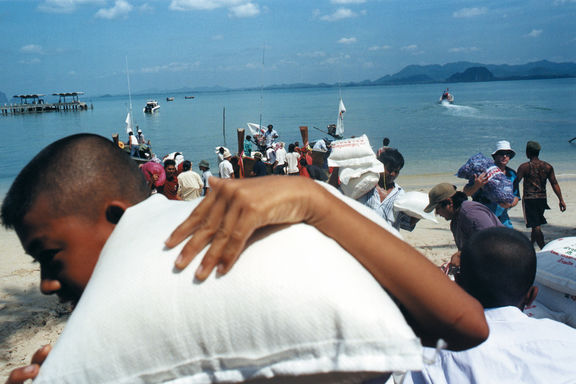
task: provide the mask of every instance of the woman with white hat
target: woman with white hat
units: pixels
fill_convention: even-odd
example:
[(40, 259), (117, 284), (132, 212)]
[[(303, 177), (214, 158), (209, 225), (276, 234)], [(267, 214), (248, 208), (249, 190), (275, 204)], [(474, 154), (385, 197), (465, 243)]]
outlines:
[[(487, 174), (483, 173), (476, 177), (474, 182), (465, 186), (463, 190), (468, 196), (472, 196), (473, 200), (481, 203), (485, 205), (498, 217), (502, 224), (510, 228), (513, 227), (508, 214), (508, 209), (516, 206), (520, 198), (519, 190), (516, 184), (513, 191), (515, 197), (513, 202), (509, 204), (499, 203), (493, 202), (488, 199), (483, 192), (482, 188), (489, 180)], [(513, 184), (517, 177), (516, 171), (508, 167), (508, 163), (516, 154), (507, 140), (502, 140), (497, 142), (495, 151), (492, 154), (494, 162)]]

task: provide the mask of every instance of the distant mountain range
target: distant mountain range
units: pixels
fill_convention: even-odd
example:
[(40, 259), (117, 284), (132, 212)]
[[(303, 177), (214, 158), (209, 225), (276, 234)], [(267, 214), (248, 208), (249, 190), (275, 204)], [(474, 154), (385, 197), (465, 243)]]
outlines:
[[(576, 63), (556, 63), (543, 60), (520, 65), (498, 65), (467, 62), (458, 62), (441, 65), (409, 65), (393, 75), (387, 75), (373, 81), (369, 80), (358, 82), (348, 82), (339, 86), (365, 86), (411, 84), (493, 81), (539, 79), (552, 78), (565, 78), (576, 77)], [(319, 84), (284, 84), (268, 86), (264, 89), (318, 87), (333, 87), (338, 85), (321, 83)]]
[[(408, 84), (448, 83), (461, 82), (479, 82), (562, 78), (571, 78), (576, 77), (576, 63), (569, 62), (565, 63), (556, 63), (544, 60), (519, 65), (503, 65), (485, 64), (464, 61), (438, 65), (411, 65), (407, 66), (397, 73), (381, 77), (375, 80), (366, 80), (359, 82), (349, 82), (338, 84), (319, 83), (315, 84), (307, 83), (277, 84), (265, 86), (265, 90), (307, 88), (326, 88), (337, 87), (374, 86)], [(260, 89), (260, 87), (250, 87), (239, 89), (233, 89), (217, 86), (213, 87), (186, 87), (170, 90), (149, 89), (136, 92), (135, 94), (143, 95), (164, 94), (191, 94), (197, 92), (212, 92), (236, 90), (249, 90)], [(0, 103), (8, 102), (6, 96), (0, 91)], [(101, 97), (109, 97), (112, 95), (105, 95)]]

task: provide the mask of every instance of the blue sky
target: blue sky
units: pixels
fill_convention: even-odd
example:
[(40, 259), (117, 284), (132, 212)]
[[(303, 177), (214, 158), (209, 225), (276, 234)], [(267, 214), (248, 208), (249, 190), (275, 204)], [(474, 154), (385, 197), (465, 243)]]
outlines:
[(125, 61), (127, 56), (133, 93), (148, 89), (174, 89), (182, 87), (222, 86), (231, 88), (301, 82), (309, 83), (372, 80), (398, 71), (408, 64), (441, 64), (462, 60), (493, 64), (519, 64), (544, 59), (558, 62), (576, 61), (576, 0), (505, 0), (164, 0), (30, 0), (0, 1), (0, 90), (10, 96), (16, 93), (47, 93), (78, 90), (93, 96), (104, 94), (123, 94), (127, 92)]

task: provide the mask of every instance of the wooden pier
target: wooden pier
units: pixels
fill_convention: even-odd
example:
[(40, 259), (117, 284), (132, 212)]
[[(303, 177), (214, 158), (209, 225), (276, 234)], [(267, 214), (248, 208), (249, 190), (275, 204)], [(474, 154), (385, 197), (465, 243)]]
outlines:
[[(86, 103), (78, 100), (79, 95), (83, 94), (83, 92), (73, 92), (69, 93), (54, 93), (53, 96), (59, 96), (59, 103), (45, 103), (43, 94), (15, 95), (14, 98), (18, 98), (22, 101), (18, 103), (0, 106), (0, 115), (10, 115), (34, 113), (39, 113), (55, 111), (79, 111), (86, 110), (90, 107)], [(66, 101), (66, 97), (71, 97), (73, 101)], [(90, 106), (91, 110), (94, 107)]]

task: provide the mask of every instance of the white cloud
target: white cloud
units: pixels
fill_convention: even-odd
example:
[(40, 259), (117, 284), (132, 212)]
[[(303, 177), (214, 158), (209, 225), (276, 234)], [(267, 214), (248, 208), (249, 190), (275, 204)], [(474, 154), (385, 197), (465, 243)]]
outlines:
[(164, 65), (144, 68), (140, 69), (142, 73), (149, 73), (172, 72), (183, 72), (192, 70), (197, 68), (201, 65), (199, 61), (192, 63), (187, 63), (175, 62)]
[(41, 60), (38, 58), (31, 58), (33, 59), (25, 60), (21, 60), (20, 59), (19, 64), (23, 64), (30, 65), (37, 64), (41, 63)]
[(412, 44), (412, 45), (405, 46), (400, 49), (403, 51), (414, 51), (418, 49), (418, 46), (416, 44)]
[(44, 49), (39, 45), (33, 44), (30, 44), (23, 46), (19, 49), (21, 53), (30, 54), (44, 54)]
[(562, 5), (566, 3), (576, 3), (576, 0), (555, 0), (554, 3), (554, 5)]
[(331, 3), (334, 4), (362, 4), (366, 2), (366, 0), (331, 0)]
[(114, 19), (126, 15), (132, 11), (133, 6), (124, 0), (116, 0), (114, 6), (110, 8), (103, 8), (97, 11), (95, 15), (97, 17), (107, 19)]
[(338, 21), (343, 19), (352, 18), (357, 16), (357, 14), (351, 10), (346, 8), (339, 8), (333, 13), (329, 15), (322, 16), (320, 19), (324, 21), (335, 22), (333, 21)]
[(468, 52), (472, 52), (479, 51), (479, 48), (473, 46), (471, 47), (457, 47), (449, 49), (449, 52), (454, 53)]
[(312, 52), (300, 52), (296, 54), (298, 57), (311, 58), (319, 58), (327, 56), (325, 55), (327, 54), (323, 51), (316, 51)]
[(233, 17), (240, 18), (244, 18), (257, 16), (260, 12), (258, 5), (250, 2), (236, 6), (230, 7), (229, 10), (230, 11), (229, 15)]
[(389, 45), (380, 45), (382, 46), (375, 45), (377, 46), (372, 46), (367, 49), (370, 51), (376, 51), (387, 50), (391, 48), (391, 46)]
[(138, 7), (138, 10), (142, 12), (151, 12), (155, 9), (147, 3), (144, 4)]
[(542, 34), (543, 30), (541, 29), (533, 29), (531, 32), (525, 35), (527, 37), (531, 37), (535, 38), (540, 36)]
[(222, 40), (224, 39), (224, 35), (220, 34), (216, 35), (214, 35), (210, 38), (215, 41)]
[(453, 12), (453, 17), (458, 18), (467, 18), (474, 17), (486, 14), (488, 11), (486, 7), (476, 7), (474, 8), (464, 8), (457, 11)]
[(40, 11), (52, 13), (70, 13), (76, 10), (77, 6), (88, 4), (105, 4), (107, 0), (46, 0), (37, 7)]
[(228, 8), (235, 7), (250, 3), (250, 1), (244, 0), (172, 0), (170, 5), (170, 9), (180, 11), (208, 10), (212, 10), (220, 8)]
[(351, 37), (347, 38), (348, 37), (344, 37), (338, 40), (339, 45), (340, 44), (352, 44), (357, 42), (357, 39), (355, 37)]

